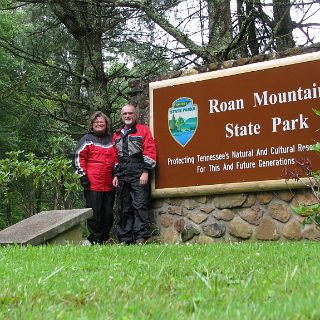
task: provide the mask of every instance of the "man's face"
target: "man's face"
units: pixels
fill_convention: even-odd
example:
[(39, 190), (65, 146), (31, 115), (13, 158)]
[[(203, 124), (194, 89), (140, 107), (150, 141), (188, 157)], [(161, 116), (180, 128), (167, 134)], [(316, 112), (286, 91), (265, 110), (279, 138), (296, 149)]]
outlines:
[(136, 121), (136, 116), (135, 107), (130, 105), (128, 105), (123, 107), (121, 112), (122, 118), (123, 124), (124, 122), (125, 127), (129, 127), (128, 128), (134, 125)]
[(94, 121), (92, 127), (94, 132), (102, 134), (103, 133), (105, 133), (106, 129), (106, 123), (103, 117), (97, 117)]

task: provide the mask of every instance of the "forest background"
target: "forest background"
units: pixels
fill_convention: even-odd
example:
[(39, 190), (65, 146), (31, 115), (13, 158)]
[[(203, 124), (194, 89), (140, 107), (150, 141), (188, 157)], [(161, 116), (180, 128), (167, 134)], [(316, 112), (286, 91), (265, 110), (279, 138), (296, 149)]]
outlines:
[(0, 6), (0, 229), (43, 210), (82, 206), (81, 193), (77, 178), (72, 172), (71, 161), (75, 143), (87, 130), (89, 116), (96, 110), (101, 110), (111, 117), (114, 129), (119, 126), (119, 108), (130, 99), (130, 81), (150, 81), (172, 71), (199, 67), (205, 64), (281, 51), (297, 46), (306, 47), (320, 40), (320, 0), (274, 0), (270, 1), (244, 0), (225, 1), (221, 0), (41, 0), (16, 1), (12, 0), (2, 0)]

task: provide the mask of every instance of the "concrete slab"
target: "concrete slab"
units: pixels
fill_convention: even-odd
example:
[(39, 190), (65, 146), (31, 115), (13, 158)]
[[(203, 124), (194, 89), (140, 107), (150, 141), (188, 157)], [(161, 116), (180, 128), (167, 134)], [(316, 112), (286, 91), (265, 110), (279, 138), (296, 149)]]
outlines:
[(46, 243), (56, 245), (76, 244), (80, 244), (84, 239), (83, 238), (83, 230), (81, 224), (79, 224), (69, 229), (46, 241)]
[[(41, 212), (7, 228), (1, 231), (0, 232), (0, 245), (17, 244), (25, 245), (29, 244), (34, 245), (42, 244), (47, 242), (60, 243), (70, 241), (67, 239), (72, 239), (71, 242), (75, 243), (81, 241), (82, 237), (78, 234), (81, 233), (80, 223), (84, 220), (92, 216), (92, 208), (86, 208), (84, 209), (56, 210)], [(72, 234), (74, 230), (77, 234)], [(68, 234), (65, 238), (64, 234)]]

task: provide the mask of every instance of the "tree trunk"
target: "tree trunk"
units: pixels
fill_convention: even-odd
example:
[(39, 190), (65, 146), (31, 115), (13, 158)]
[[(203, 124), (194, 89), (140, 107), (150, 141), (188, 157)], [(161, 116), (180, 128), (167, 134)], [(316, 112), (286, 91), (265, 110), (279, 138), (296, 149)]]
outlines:
[[(244, 28), (246, 28), (245, 17), (245, 13), (244, 0), (237, 0), (237, 16), (239, 27), (239, 34), (241, 33)], [(242, 44), (239, 49), (239, 52), (240, 56), (245, 57), (247, 57), (249, 54), (248, 49), (244, 40), (242, 40)]]
[[(102, 43), (102, 34), (98, 33), (92, 33), (80, 40), (83, 42), (84, 52), (83, 50), (85, 70), (84, 70), (86, 78), (85, 82), (85, 86), (87, 90), (89, 107), (92, 112), (98, 110), (103, 110), (106, 102), (106, 83), (107, 85), (105, 74), (103, 68)], [(110, 110), (109, 109), (107, 113), (110, 114)]]
[(256, 30), (255, 21), (255, 14), (253, 14), (254, 10), (254, 4), (255, 0), (250, 0), (247, 2), (246, 9), (246, 16), (250, 16), (251, 17), (251, 21), (249, 22), (248, 29), (248, 34), (247, 39), (248, 45), (250, 49), (251, 53), (251, 55), (255, 55), (259, 54), (259, 44), (257, 40)]
[(233, 37), (232, 34), (232, 25), (231, 18), (230, 1), (218, 0), (207, 0), (208, 5), (209, 27), (209, 38), (208, 47), (212, 50), (223, 53), (223, 51), (227, 48)]
[[(76, 67), (78, 72), (82, 72), (78, 75), (83, 77), (83, 81), (80, 79), (73, 81), (77, 89), (82, 90), (77, 94), (82, 96), (87, 103), (88, 112), (93, 113), (94, 111), (104, 109), (106, 98), (106, 86), (107, 82), (103, 64), (102, 41), (101, 10), (100, 1), (97, 0), (88, 2), (83, 2), (75, 0), (66, 1), (62, 0), (53, 0), (50, 5), (51, 9), (58, 18), (68, 29), (78, 43), (78, 50), (77, 55), (78, 59)], [(80, 83), (84, 82), (84, 88)], [(109, 109), (106, 113), (110, 113)]]
[(276, 40), (277, 51), (282, 51), (286, 49), (294, 47), (295, 43), (294, 42), (292, 33), (293, 29), (291, 17), (290, 12), (291, 5), (289, 0), (273, 0), (274, 21), (275, 25), (274, 29), (274, 33)]
[(36, 199), (36, 212), (34, 213), (39, 213), (41, 211), (42, 203), (42, 188), (40, 187), (41, 188), (37, 188), (35, 193)]
[(8, 198), (6, 203), (5, 204), (5, 222), (7, 226), (10, 226), (12, 223), (12, 213), (11, 202), (10, 198)]

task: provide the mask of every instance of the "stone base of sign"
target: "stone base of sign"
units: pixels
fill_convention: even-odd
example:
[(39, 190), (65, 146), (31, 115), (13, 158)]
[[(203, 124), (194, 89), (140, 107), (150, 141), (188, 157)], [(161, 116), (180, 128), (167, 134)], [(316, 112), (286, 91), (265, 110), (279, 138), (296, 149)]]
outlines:
[(56, 210), (41, 212), (5, 229), (0, 232), (0, 245), (18, 244), (21, 245), (35, 245), (48, 243), (53, 244), (79, 244), (82, 239), (81, 222), (92, 216), (92, 209), (88, 208), (84, 209)]
[(159, 238), (163, 243), (206, 243), (244, 241), (290, 241), (305, 240), (320, 241), (320, 228), (313, 224), (309, 225), (303, 225), (304, 218), (295, 213), (292, 208), (300, 204), (309, 205), (319, 202), (310, 190), (303, 190), (248, 193), (200, 196), (180, 198), (152, 199), (151, 218), (154, 224), (158, 225), (160, 233)]

